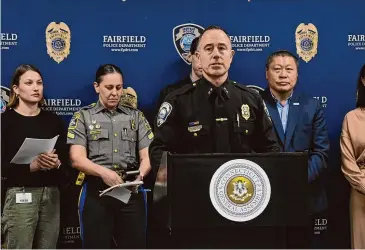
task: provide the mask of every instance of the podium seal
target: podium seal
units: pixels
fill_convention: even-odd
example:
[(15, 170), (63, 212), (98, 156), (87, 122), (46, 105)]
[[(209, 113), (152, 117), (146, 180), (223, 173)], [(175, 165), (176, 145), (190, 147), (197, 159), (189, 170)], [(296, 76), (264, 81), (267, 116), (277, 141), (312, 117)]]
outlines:
[(212, 178), (210, 184), (210, 198), (214, 207), (220, 215), (231, 221), (242, 222), (252, 220), (261, 214), (267, 206), (269, 202), (271, 194), (271, 186), (268, 177), (263, 169), (257, 164), (251, 161), (243, 159), (236, 159), (225, 163), (217, 169)]

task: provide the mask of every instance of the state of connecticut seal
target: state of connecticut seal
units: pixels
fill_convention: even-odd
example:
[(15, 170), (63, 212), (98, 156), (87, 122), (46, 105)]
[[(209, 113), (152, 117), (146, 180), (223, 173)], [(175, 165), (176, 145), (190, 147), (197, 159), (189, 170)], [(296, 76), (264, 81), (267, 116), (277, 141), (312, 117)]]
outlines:
[(271, 186), (268, 177), (263, 169), (257, 164), (251, 161), (243, 159), (236, 159), (225, 163), (217, 169), (212, 178), (210, 184), (210, 198), (214, 207), (220, 215), (232, 221), (241, 222), (252, 220), (261, 214), (267, 206), (269, 202), (271, 194)]

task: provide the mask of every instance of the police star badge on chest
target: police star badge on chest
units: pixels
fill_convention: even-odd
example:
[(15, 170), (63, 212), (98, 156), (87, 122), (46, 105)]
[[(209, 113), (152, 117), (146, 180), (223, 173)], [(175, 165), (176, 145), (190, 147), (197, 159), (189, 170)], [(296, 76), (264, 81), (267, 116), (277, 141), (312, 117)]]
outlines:
[(247, 120), (250, 118), (250, 109), (248, 105), (247, 104), (243, 104), (241, 107), (241, 114), (244, 119)]

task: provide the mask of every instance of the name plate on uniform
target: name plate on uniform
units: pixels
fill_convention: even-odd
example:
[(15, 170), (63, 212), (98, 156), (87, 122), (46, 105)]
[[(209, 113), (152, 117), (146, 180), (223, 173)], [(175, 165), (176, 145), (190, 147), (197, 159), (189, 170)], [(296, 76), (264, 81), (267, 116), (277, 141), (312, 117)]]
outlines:
[(17, 204), (21, 204), (32, 203), (32, 194), (30, 193), (16, 193), (16, 202)]

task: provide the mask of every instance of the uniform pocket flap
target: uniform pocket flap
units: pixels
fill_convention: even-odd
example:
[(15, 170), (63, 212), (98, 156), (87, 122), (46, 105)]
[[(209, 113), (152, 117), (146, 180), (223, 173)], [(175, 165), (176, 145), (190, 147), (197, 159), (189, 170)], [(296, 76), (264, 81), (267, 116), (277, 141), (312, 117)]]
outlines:
[(101, 139), (108, 139), (109, 137), (109, 133), (108, 129), (95, 129), (93, 130), (89, 130), (88, 133), (88, 139), (93, 141)]
[(251, 135), (253, 133), (254, 129), (254, 125), (255, 125), (253, 121), (248, 121), (240, 120), (237, 122), (236, 120), (234, 123), (234, 132), (246, 134), (244, 135)]

